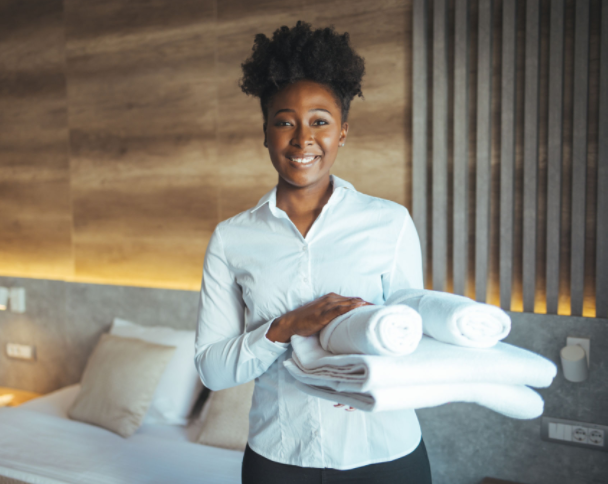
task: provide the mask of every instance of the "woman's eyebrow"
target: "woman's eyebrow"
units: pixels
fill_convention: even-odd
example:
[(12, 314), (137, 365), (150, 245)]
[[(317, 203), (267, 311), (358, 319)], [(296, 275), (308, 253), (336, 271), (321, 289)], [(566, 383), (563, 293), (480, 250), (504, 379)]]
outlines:
[[(275, 116), (282, 112), (295, 112), (295, 110), (291, 109), (283, 108), (285, 109), (281, 109), (275, 112), (274, 116)], [(309, 112), (318, 111), (322, 111), (326, 112), (331, 115), (330, 111), (327, 110), (322, 108), (312, 108), (314, 109), (310, 109)]]

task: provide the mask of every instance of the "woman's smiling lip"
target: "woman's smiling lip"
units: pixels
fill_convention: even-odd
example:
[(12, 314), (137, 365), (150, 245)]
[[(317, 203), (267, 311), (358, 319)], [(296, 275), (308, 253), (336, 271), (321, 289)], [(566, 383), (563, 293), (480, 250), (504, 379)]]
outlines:
[[(294, 156), (286, 156), (286, 158), (290, 161), (292, 165), (294, 165), (298, 167), (307, 167), (313, 164), (320, 159), (321, 155), (308, 154), (310, 155)], [(311, 157), (315, 157), (310, 161), (306, 162), (301, 162), (295, 160), (297, 160), (310, 159)]]

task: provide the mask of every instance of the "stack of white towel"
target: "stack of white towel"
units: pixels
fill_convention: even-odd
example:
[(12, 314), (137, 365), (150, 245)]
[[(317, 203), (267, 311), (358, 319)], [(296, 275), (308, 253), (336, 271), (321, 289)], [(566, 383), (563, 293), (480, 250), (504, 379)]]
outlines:
[(425, 408), (456, 401), (477, 403), (510, 417), (524, 419), (536, 418), (542, 414), (544, 403), (540, 395), (528, 387), (549, 387), (558, 370), (553, 362), (532, 352), (498, 341), (508, 335), (511, 321), (508, 315), (499, 308), (464, 297), (437, 291), (410, 289), (397, 292), (382, 306), (364, 306), (336, 318), (317, 335), (307, 337), (293, 336), (291, 340), (293, 349), (292, 357), (283, 363), (296, 381), (297, 386), (308, 394), (368, 411)]

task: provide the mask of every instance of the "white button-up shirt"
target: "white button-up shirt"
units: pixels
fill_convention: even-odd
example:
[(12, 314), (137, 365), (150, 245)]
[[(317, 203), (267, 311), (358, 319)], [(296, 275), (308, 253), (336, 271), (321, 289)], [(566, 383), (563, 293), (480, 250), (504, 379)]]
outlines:
[(331, 292), (348, 297), (358, 297), (375, 304), (382, 304), (394, 291), (405, 288), (424, 288), (420, 244), (417, 232), (408, 210), (403, 205), (360, 193), (349, 183), (332, 175), (333, 193), (304, 238), (285, 212), (276, 206), (276, 187), (265, 195), (255, 207), (218, 224), (210, 240), (205, 257), (195, 347), (195, 363), (203, 384), (212, 390), (221, 390), (256, 379), (249, 419), (248, 443), (255, 452), (275, 462), (306, 467), (348, 469), (395, 459), (411, 453), (421, 442), (421, 430), (414, 410), (378, 412), (346, 411), (332, 402), (307, 395), (294, 386), (294, 380), (282, 364), (292, 353), (290, 343), (271, 342), (265, 335), (274, 319)]

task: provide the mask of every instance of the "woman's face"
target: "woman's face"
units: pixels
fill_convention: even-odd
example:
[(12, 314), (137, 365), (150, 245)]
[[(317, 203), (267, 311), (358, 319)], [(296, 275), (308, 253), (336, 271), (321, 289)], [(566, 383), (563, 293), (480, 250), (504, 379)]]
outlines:
[(265, 141), (267, 145), (272, 163), (282, 179), (291, 185), (300, 188), (313, 186), (329, 179), (329, 171), (335, 160), (339, 145), (345, 141), (348, 129), (348, 123), (341, 124), (341, 109), (331, 92), (327, 87), (313, 81), (301, 80), (285, 87), (277, 93), (268, 107), (267, 121), (264, 125)]

